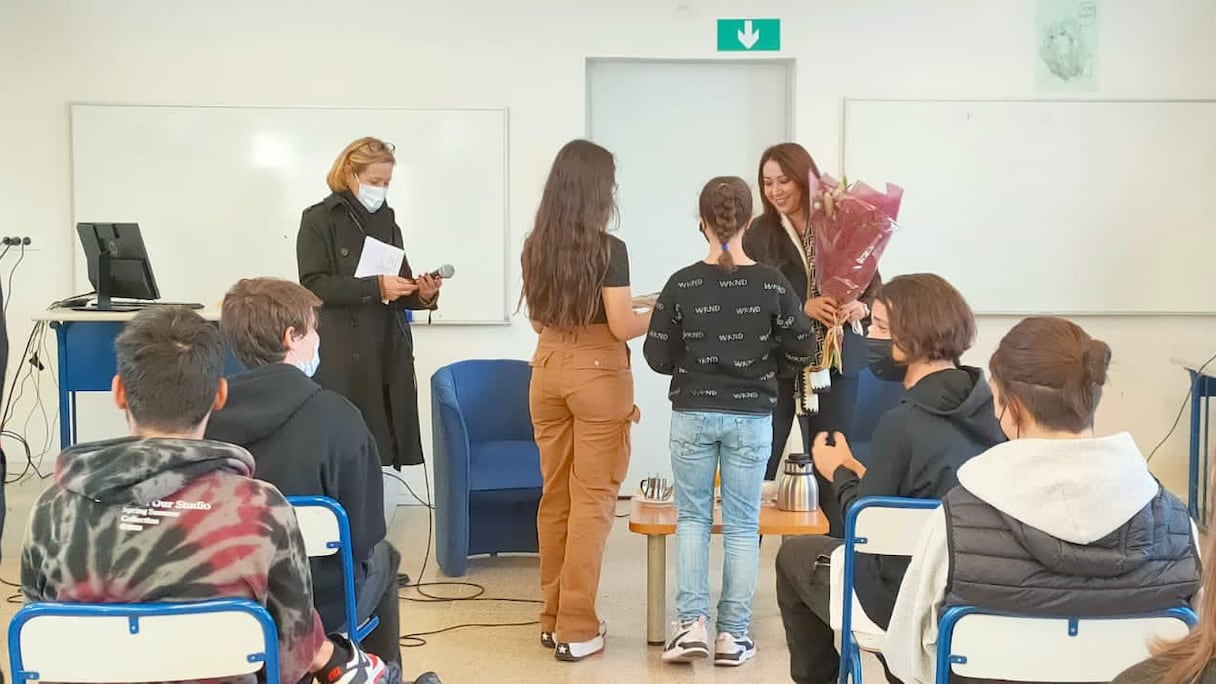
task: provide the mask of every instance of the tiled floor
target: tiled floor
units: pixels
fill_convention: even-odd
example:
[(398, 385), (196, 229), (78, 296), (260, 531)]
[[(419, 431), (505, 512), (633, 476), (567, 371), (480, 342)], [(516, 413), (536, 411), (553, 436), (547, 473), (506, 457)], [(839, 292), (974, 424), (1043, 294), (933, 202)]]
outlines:
[[(645, 538), (629, 533), (626, 519), (618, 519), (607, 544), (599, 602), (601, 613), (610, 628), (606, 652), (576, 664), (559, 663), (539, 645), (537, 626), (464, 629), (428, 637), (426, 646), (404, 649), (405, 673), (410, 677), (427, 670), (435, 670), (446, 684), (560, 682), (619, 684), (623, 682), (789, 682), (787, 652), (774, 592), (774, 557), (780, 540), (769, 538), (763, 544), (758, 588), (754, 604), (753, 636), (759, 646), (756, 659), (739, 668), (715, 668), (709, 661), (690, 666), (663, 665), (659, 649), (645, 644)], [(464, 623), (528, 622), (535, 619), (535, 605), (477, 601), (426, 604), (406, 600), (402, 606), (402, 626), (405, 633), (430, 631)], [(536, 557), (525, 556), (474, 559), (464, 580), (484, 585), (487, 597), (538, 598)], [(425, 507), (399, 507), (390, 530), (390, 539), (403, 552), (403, 569), (414, 576), (421, 570), (429, 520)], [(11, 581), (18, 577), (18, 551), (30, 503), (41, 487), (37, 482), (8, 487), (9, 508), (0, 578)], [(711, 566), (718, 566), (710, 586), (720, 585), (721, 544), (716, 540), (711, 553)], [(468, 594), (468, 587), (432, 587), (428, 592), (444, 595)], [(432, 556), (423, 578), (440, 582), (446, 578), (438, 570)], [(867, 662), (866, 678), (876, 683), (884, 680), (875, 662)], [(17, 608), (16, 604), (0, 603), (0, 617), (5, 625)], [(669, 566), (669, 598), (674, 592), (674, 574)], [(674, 562), (674, 539), (669, 542), (669, 561)], [(412, 590), (402, 596), (417, 596)]]

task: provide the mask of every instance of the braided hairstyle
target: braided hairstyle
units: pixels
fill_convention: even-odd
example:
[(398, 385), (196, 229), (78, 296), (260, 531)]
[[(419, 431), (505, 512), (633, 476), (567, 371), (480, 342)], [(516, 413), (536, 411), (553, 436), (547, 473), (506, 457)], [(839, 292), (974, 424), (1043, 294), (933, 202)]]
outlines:
[(717, 264), (726, 271), (733, 271), (736, 267), (735, 261), (728, 248), (728, 243), (733, 237), (746, 228), (752, 217), (752, 193), (746, 182), (738, 177), (719, 176), (712, 179), (705, 185), (700, 195), (699, 206), (702, 219), (710, 233), (715, 237), (723, 249)]

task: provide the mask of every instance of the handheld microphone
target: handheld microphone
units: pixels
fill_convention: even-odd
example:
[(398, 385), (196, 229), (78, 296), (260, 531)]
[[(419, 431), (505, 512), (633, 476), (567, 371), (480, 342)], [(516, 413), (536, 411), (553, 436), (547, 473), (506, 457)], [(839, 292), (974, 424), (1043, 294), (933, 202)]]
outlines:
[(445, 264), (436, 270), (426, 274), (432, 277), (447, 279), (454, 276), (455, 270), (451, 264)]

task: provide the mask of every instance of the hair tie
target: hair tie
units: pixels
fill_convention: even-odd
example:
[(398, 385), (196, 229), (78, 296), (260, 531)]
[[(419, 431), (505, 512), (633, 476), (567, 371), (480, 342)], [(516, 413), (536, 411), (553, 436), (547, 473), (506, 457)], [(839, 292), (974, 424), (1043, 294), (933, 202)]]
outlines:
[(721, 246), (723, 251), (728, 251), (728, 243), (722, 243), (722, 245)]

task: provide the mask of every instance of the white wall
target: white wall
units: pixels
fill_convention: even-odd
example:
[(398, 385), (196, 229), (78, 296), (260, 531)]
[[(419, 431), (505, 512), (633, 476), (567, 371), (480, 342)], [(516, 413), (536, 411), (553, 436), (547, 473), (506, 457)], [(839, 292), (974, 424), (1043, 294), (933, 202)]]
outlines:
[[(783, 18), (783, 57), (796, 58), (796, 135), (829, 171), (839, 165), (841, 97), (1034, 97), (1034, 3), (1018, 0), (966, 3), (956, 0), (847, 0), (722, 2), (715, 0), (556, 0), (407, 2), (403, 0), (369, 0), (349, 6), (302, 0), (106, 0), (0, 0), (0, 202), (4, 209), (1, 233), (30, 234), (41, 249), (27, 257), (15, 285), (9, 315), (14, 371), (31, 312), (68, 292), (75, 242), (70, 221), (68, 101), (194, 104), (510, 107), (510, 213), (513, 253), (518, 254), (553, 154), (568, 139), (585, 134), (585, 57), (715, 58), (715, 17), (748, 14)], [(1101, 4), (1100, 98), (1216, 98), (1215, 3), (1205, 0), (1108, 0)], [(1216, 354), (1216, 317), (1197, 319), (1085, 319), (1084, 326), (1113, 345), (1117, 365), (1100, 418), (1101, 431), (1131, 429), (1146, 451), (1165, 433), (1185, 392), (1184, 376), (1166, 361), (1175, 348), (1202, 348)], [(420, 330), (418, 370), (424, 387), (435, 368), (454, 360), (473, 357), (526, 357), (535, 339), (525, 321), (510, 328)], [(1154, 469), (1177, 491), (1185, 483), (1184, 428), (1153, 462)], [(985, 319), (975, 359), (985, 358), (1010, 322)], [(1000, 259), (999, 243), (959, 252), (962, 259)], [(429, 423), (429, 396), (423, 391), (423, 419)], [(1168, 169), (1150, 169), (1154, 177), (1168, 177)], [(509, 280), (518, 289), (518, 267)], [(755, 173), (750, 168), (715, 172)], [(1195, 287), (1209, 286), (1196, 274)]]

